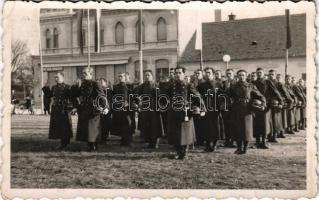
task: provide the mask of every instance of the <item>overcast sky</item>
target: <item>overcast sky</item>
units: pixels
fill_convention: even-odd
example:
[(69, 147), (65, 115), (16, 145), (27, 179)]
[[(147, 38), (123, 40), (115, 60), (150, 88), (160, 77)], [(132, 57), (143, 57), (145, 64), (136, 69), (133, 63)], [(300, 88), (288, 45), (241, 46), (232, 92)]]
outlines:
[[(12, 39), (13, 41), (17, 39), (26, 41), (32, 54), (38, 54), (39, 40), (39, 9), (32, 6), (25, 6), (29, 3), (24, 3), (17, 3), (7, 11), (7, 14), (3, 17), (10, 20), (11, 27), (5, 29), (6, 33), (12, 34)], [(201, 22), (207, 22), (214, 21), (214, 5), (210, 4), (206, 4), (206, 6), (197, 9), (196, 5), (200, 5), (198, 1), (197, 4), (188, 4), (194, 6), (182, 5), (183, 6), (179, 16), (179, 39), (180, 51), (182, 51), (192, 35), (200, 23)], [(251, 18), (262, 17), (276, 15), (284, 15), (285, 11), (284, 12), (285, 7), (275, 6), (267, 4), (254, 4), (254, 7), (243, 4), (236, 4), (236, 9), (232, 9), (232, 7), (228, 7), (222, 10), (222, 21), (227, 20), (230, 13), (236, 14), (236, 19)], [(304, 13), (313, 11), (313, 3), (309, 2), (304, 2), (301, 4), (288, 4), (291, 14)]]

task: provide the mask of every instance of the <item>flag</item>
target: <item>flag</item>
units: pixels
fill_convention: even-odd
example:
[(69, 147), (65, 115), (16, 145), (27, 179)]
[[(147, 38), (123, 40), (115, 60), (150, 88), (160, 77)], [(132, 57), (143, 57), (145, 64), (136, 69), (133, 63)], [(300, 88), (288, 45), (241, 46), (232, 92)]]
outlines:
[(78, 45), (80, 49), (80, 54), (83, 54), (83, 32), (82, 27), (83, 13), (83, 9), (79, 9), (78, 11), (77, 9), (77, 33), (78, 41)]
[(142, 48), (142, 10), (139, 10), (138, 13), (138, 32), (137, 30), (138, 38), (138, 46), (139, 52)]
[(292, 44), (291, 35), (291, 29), (290, 18), (290, 14), (289, 9), (287, 9), (285, 10), (286, 18), (286, 49), (287, 49), (291, 48)]
[(101, 38), (100, 31), (100, 9), (96, 9), (94, 13), (95, 17), (94, 26), (95, 26), (94, 33), (95, 51), (96, 52), (100, 52), (100, 36)]

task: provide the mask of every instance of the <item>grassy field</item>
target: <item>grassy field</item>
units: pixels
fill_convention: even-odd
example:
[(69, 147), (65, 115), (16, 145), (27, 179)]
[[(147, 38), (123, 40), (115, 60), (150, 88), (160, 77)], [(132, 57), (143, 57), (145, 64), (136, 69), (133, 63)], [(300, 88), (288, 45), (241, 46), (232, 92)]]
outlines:
[[(73, 141), (68, 150), (60, 152), (55, 150), (60, 141), (47, 140), (49, 116), (39, 116), (13, 115), (12, 120), (11, 147), (11, 188), (94, 188), (107, 189), (111, 188), (168, 189), (293, 189), (297, 190), (306, 189), (306, 136), (304, 131), (294, 135), (290, 135), (276, 144), (272, 144), (269, 150), (250, 149), (246, 155), (233, 155), (234, 149), (227, 149), (220, 147), (216, 153), (204, 153), (202, 148), (190, 149), (188, 160), (178, 161), (168, 159), (173, 152), (170, 146), (163, 141), (159, 150), (151, 151), (144, 148), (145, 144), (141, 143), (138, 136), (134, 137), (133, 147), (120, 147), (118, 138), (112, 137), (108, 144), (99, 147), (98, 152), (85, 152), (86, 144)], [(76, 118), (73, 118), (73, 128), (75, 134)]]

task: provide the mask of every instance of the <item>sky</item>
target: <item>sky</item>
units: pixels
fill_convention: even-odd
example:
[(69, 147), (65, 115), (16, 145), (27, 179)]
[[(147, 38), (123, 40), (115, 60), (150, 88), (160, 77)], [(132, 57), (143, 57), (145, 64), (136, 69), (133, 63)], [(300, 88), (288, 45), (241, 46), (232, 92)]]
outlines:
[[(12, 6), (7, 6), (5, 15), (3, 17), (10, 21), (10, 27), (5, 27), (5, 32), (11, 34), (12, 41), (17, 40), (21, 40), (25, 41), (30, 49), (30, 54), (37, 55), (39, 51), (39, 8), (32, 6), (25, 2), (20, 3), (16, 3)], [(282, 4), (284, 3), (274, 5), (272, 4), (252, 4), (248, 2), (246, 3), (236, 3), (236, 8), (230, 2), (229, 4), (225, 3), (221, 5), (222, 13), (222, 21), (227, 20), (230, 13), (236, 14), (236, 19), (253, 18), (277, 15), (284, 15), (285, 11), (285, 8), (289, 8), (291, 14), (305, 13), (314, 11), (314, 4), (310, 2), (302, 2), (298, 4), (290, 3)], [(197, 2), (179, 5), (180, 9), (179, 16), (179, 40), (180, 52), (182, 52), (190, 38), (196, 29), (198, 29), (201, 22), (210, 22), (214, 21), (214, 10), (218, 7), (213, 4)], [(170, 7), (175, 9), (176, 4), (169, 4), (165, 3), (166, 8)]]

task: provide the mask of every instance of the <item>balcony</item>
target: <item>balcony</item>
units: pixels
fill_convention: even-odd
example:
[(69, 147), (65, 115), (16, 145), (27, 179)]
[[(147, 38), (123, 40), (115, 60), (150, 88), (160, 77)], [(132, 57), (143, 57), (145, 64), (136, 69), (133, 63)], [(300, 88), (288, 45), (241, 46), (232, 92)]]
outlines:
[[(130, 51), (134, 50), (138, 51), (138, 43), (125, 43), (123, 44), (102, 45), (101, 48), (101, 52), (106, 52), (104, 53), (111, 52)], [(143, 42), (142, 47), (143, 50), (148, 50), (172, 48), (177, 48), (178, 46), (178, 41), (176, 40), (173, 40), (169, 41), (165, 41), (147, 42)], [(43, 56), (44, 55), (68, 55), (79, 54), (80, 52), (80, 48), (78, 47), (75, 47), (71, 48), (56, 48), (42, 49)], [(86, 53), (88, 52), (88, 49), (86, 45), (83, 49), (83, 52)], [(90, 46), (90, 52), (95, 52), (94, 47), (95, 46)]]

